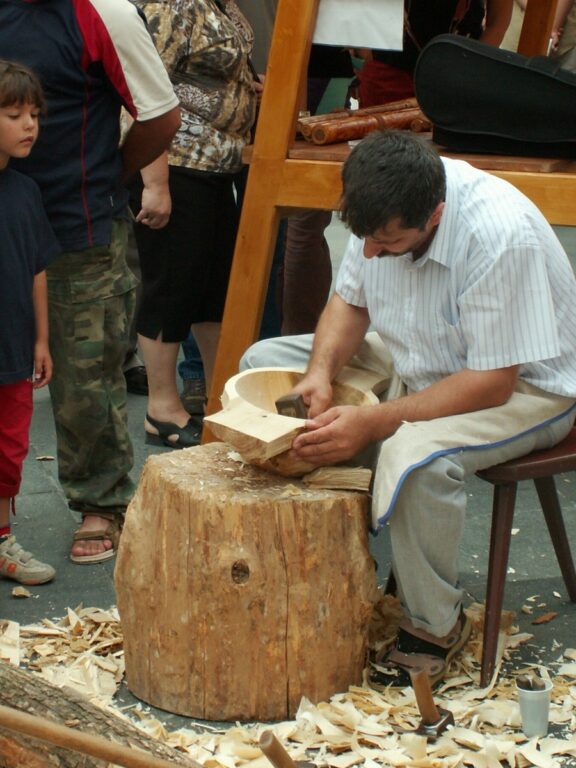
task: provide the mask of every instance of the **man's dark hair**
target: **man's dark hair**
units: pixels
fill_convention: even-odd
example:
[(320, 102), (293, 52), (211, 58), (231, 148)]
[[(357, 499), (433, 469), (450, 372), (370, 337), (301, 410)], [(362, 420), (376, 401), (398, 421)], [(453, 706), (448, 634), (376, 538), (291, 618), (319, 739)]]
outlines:
[(0, 107), (4, 108), (17, 104), (34, 104), (41, 112), (45, 111), (45, 101), (42, 87), (38, 78), (29, 68), (16, 62), (0, 59)]
[(343, 193), (341, 204), (341, 218), (357, 237), (371, 236), (377, 231), (386, 227), (391, 220), (398, 218), (401, 227), (423, 229), (439, 203), (445, 200), (446, 190), (446, 180), (444, 167), (437, 153), (413, 134), (397, 131), (377, 131), (371, 133), (354, 148), (344, 165), (342, 173)]

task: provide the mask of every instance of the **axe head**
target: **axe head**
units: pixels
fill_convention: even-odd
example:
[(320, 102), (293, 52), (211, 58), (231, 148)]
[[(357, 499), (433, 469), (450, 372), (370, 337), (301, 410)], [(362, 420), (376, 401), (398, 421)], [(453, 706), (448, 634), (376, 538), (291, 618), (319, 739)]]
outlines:
[(438, 707), (438, 712), (441, 716), (436, 722), (432, 723), (426, 722), (423, 719), (415, 732), (420, 735), (424, 735), (429, 741), (434, 741), (451, 725), (455, 724), (453, 713)]

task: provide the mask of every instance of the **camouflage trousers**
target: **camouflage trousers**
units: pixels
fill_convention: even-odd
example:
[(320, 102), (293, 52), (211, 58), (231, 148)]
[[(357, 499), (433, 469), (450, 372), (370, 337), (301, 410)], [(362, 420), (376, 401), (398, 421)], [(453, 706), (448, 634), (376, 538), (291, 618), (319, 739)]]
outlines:
[(127, 427), (126, 388), (122, 369), (135, 302), (135, 279), (127, 267), (125, 258), (128, 229), (128, 222), (115, 221), (110, 245), (65, 253), (49, 266), (47, 271), (49, 304), (50, 346), (54, 367), (50, 390), (56, 429), (59, 479), (71, 508), (78, 510), (123, 514), (134, 491), (134, 485), (128, 474), (133, 465), (133, 450)]

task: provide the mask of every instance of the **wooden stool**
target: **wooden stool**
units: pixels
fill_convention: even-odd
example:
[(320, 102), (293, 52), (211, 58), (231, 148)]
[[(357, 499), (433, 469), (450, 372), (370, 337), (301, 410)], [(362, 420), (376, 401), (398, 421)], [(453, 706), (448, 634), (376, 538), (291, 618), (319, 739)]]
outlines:
[(136, 696), (151, 704), (174, 713), (210, 720), (284, 719), (294, 715), (303, 695), (316, 702), (361, 681), (369, 623), (376, 587), (374, 565), (367, 545), (367, 495), (352, 492), (317, 490), (234, 460), (233, 448), (221, 442), (153, 456), (148, 459), (136, 494), (128, 510), (114, 575), (124, 635), (127, 685)]

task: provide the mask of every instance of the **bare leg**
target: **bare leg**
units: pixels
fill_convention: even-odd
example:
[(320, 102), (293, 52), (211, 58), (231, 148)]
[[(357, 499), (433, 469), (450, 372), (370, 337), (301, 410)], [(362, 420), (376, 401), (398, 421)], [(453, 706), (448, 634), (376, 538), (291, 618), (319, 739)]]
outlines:
[[(150, 416), (158, 421), (174, 423), (180, 427), (185, 427), (190, 417), (182, 405), (177, 388), (176, 379), (176, 364), (180, 343), (164, 343), (160, 337), (154, 340), (138, 335), (140, 349), (143, 355), (148, 376), (149, 393), (147, 410)], [(145, 429), (152, 434), (158, 431), (145, 421)]]
[(207, 391), (209, 391), (211, 383), (219, 337), (220, 337), (221, 323), (211, 322), (202, 322), (204, 323), (193, 324), (191, 329), (198, 345), (203, 362)]

